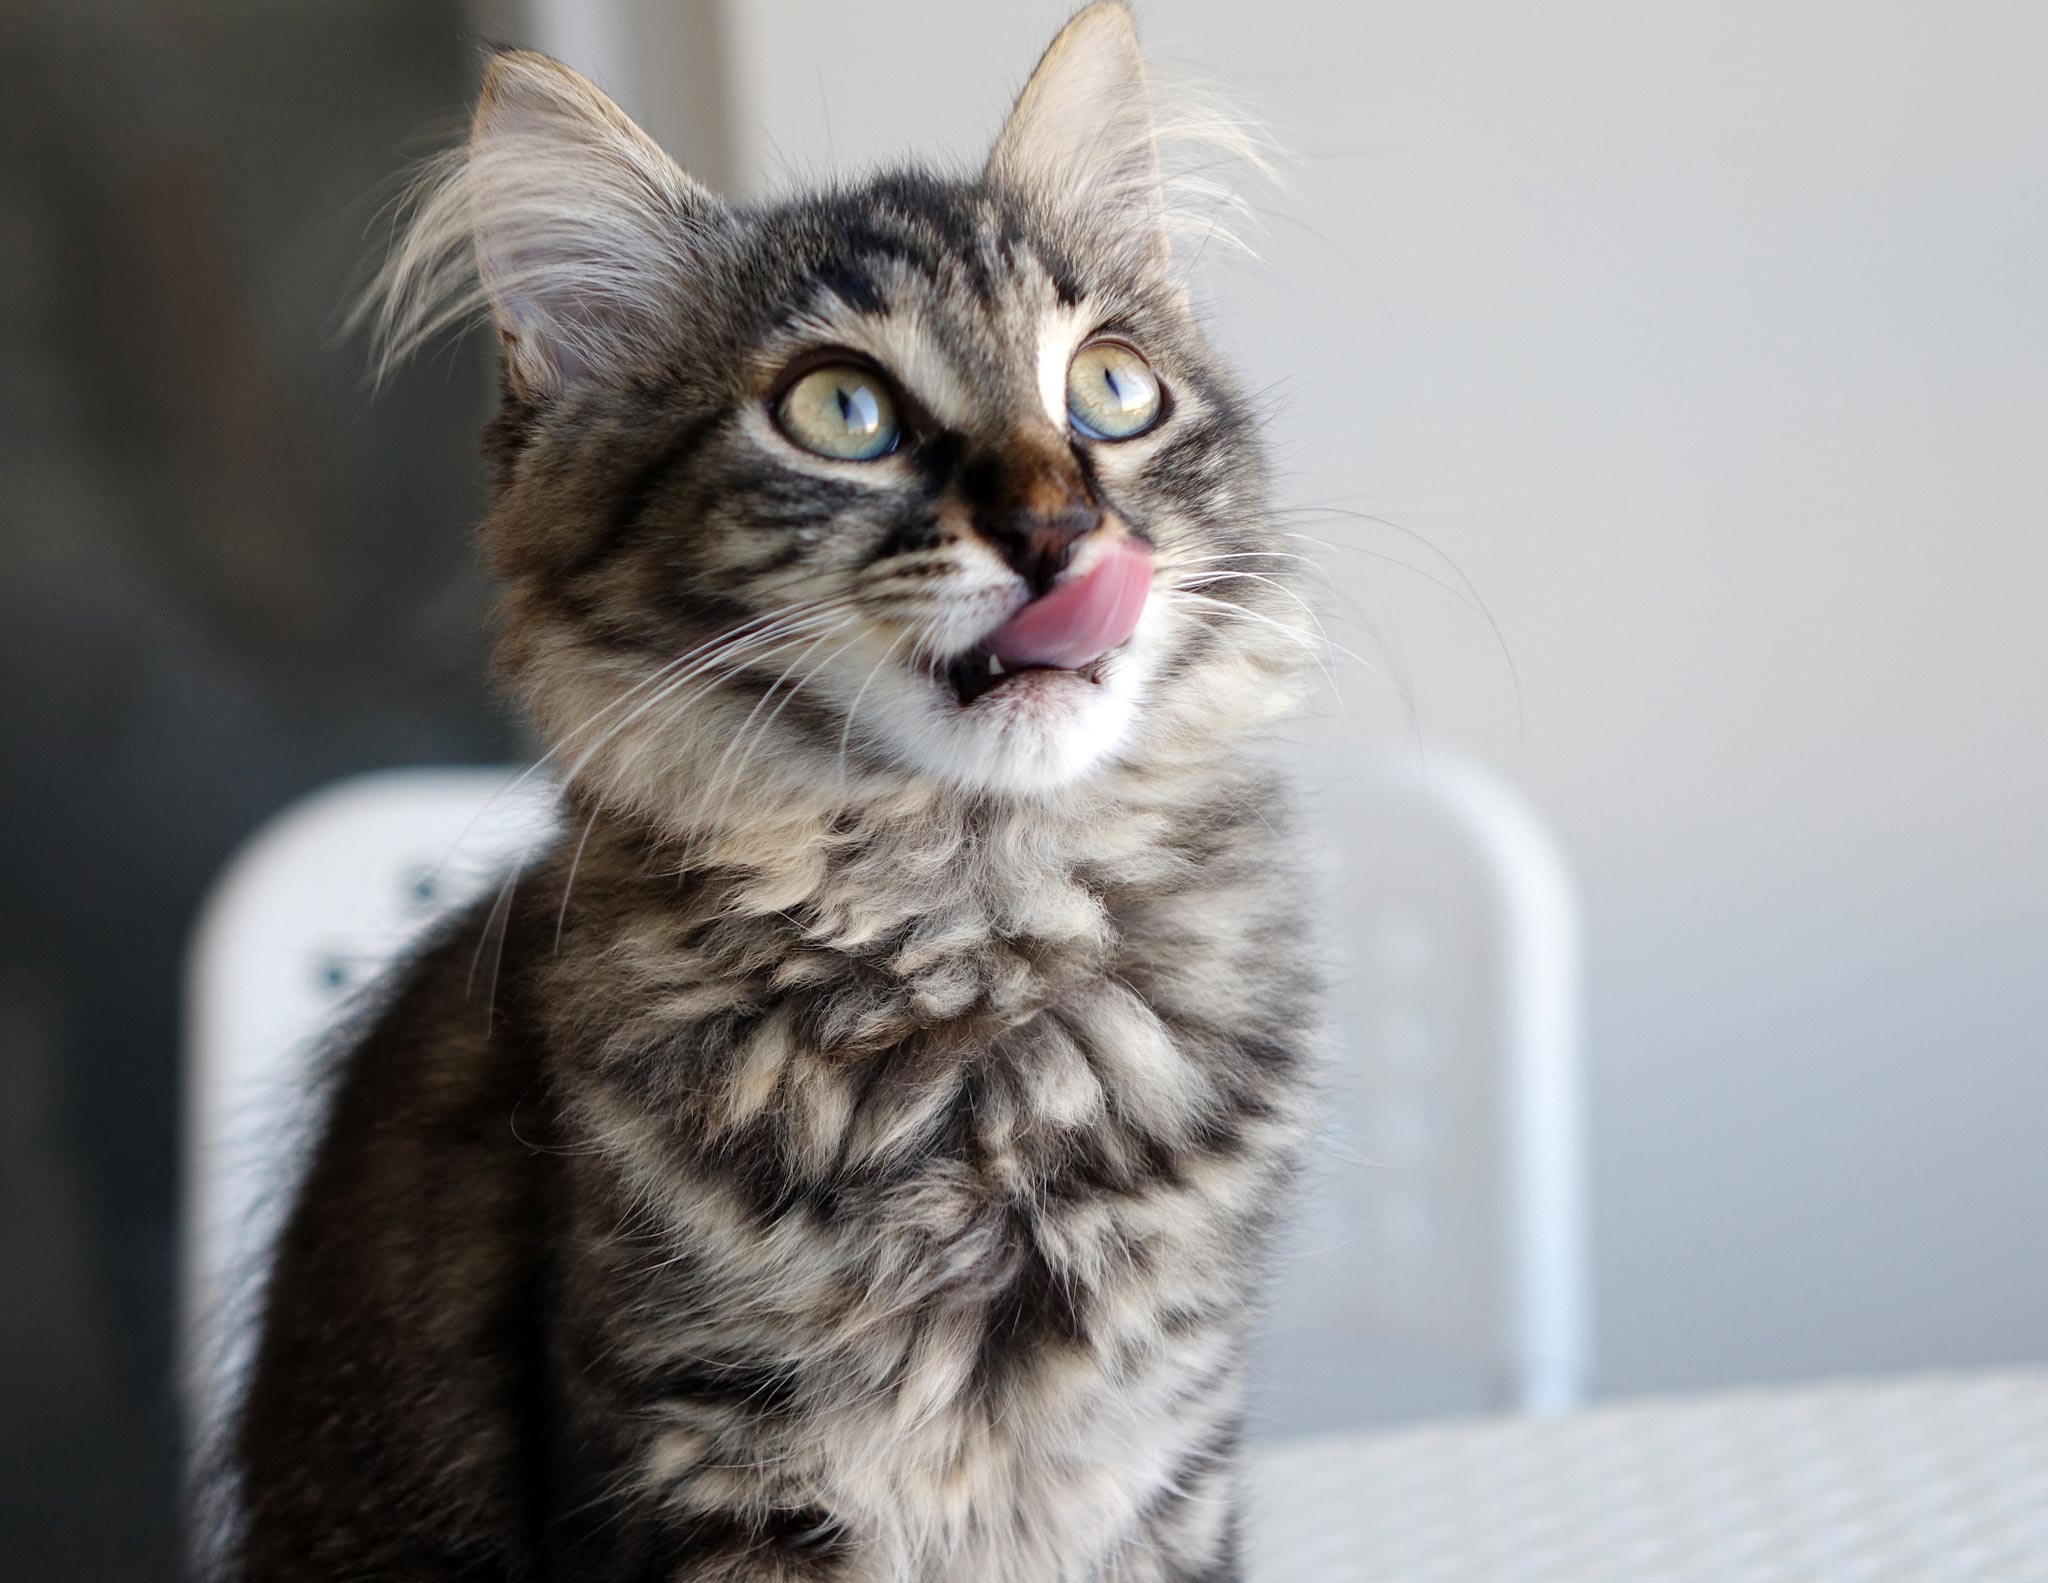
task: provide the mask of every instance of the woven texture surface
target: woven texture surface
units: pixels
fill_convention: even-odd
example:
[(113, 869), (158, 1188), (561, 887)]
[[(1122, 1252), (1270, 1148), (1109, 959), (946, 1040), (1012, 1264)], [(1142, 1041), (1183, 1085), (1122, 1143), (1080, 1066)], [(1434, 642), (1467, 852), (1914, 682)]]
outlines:
[(1689, 1399), (1619, 1404), (1563, 1419), (1476, 1422), (1294, 1443), (1257, 1458), (1251, 1475), (1250, 1583), (1860, 1583), (2048, 1583), (2048, 1370), (1727, 1393)]

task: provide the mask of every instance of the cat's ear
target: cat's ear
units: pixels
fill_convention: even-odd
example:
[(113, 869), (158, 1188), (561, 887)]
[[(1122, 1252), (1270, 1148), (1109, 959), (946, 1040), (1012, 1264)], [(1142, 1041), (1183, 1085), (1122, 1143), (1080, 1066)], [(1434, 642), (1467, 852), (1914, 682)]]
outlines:
[(1112, 246), (1135, 249), (1150, 262), (1163, 262), (1169, 248), (1156, 128), (1149, 86), (1129, 13), (1120, 0), (1102, 0), (1077, 14), (1054, 40), (1021, 93), (989, 157), (984, 179), (1049, 207), (1074, 223), (1095, 229)]
[(427, 167), (415, 187), (394, 248), (357, 308), (356, 321), (370, 327), (384, 371), (434, 337), (486, 309), (500, 333), (510, 387), (524, 399), (542, 399), (566, 387), (632, 369), (659, 343), (664, 322), (687, 310), (708, 239), (728, 218), (721, 202), (683, 173), (609, 98), (569, 68), (536, 53), (512, 51), (491, 58), (468, 140)]
[(659, 321), (682, 309), (704, 229), (721, 212), (718, 200), (684, 173), (614, 102), (576, 72), (539, 53), (498, 53), (488, 65), (466, 152), (465, 172), (478, 277), (500, 335), (510, 376), (525, 395), (540, 395), (631, 363), (659, 330)]

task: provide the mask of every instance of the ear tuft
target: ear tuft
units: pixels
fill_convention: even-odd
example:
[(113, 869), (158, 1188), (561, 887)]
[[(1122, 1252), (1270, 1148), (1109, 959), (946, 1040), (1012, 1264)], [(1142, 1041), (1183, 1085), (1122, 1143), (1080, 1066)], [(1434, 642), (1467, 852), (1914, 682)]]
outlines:
[(1251, 210), (1243, 189), (1278, 184), (1277, 153), (1260, 122), (1212, 86), (1177, 81), (1164, 94), (1149, 82), (1128, 10), (1119, 0), (1106, 0), (1081, 11), (1056, 37), (1026, 85), (988, 159), (983, 180), (1025, 197), (1141, 267), (1166, 268), (1175, 237), (1204, 252), (1225, 246), (1250, 251), (1243, 233)]
[(666, 319), (683, 309), (706, 235), (724, 213), (717, 200), (688, 177), (600, 90), (562, 64), (535, 53), (509, 50), (490, 60), (467, 144), (431, 163), (415, 185), (396, 245), (356, 312), (373, 330), (381, 373), (437, 335), (488, 308), (500, 334), (513, 387), (528, 400), (635, 366)]
[(1151, 96), (1129, 11), (1119, 0), (1102, 0), (1077, 14), (1054, 39), (1021, 93), (988, 159), (984, 179), (1086, 223), (1114, 225), (1117, 237), (1162, 258), (1167, 248), (1164, 201)]

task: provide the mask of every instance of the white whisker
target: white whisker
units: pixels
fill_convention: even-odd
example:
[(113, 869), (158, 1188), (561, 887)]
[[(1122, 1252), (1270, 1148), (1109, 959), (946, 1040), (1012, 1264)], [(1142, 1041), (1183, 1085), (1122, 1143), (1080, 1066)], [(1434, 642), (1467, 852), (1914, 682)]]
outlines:
[(714, 766), (699, 801), (700, 808), (713, 805), (726, 765), (762, 710), (793, 669), (817, 647), (850, 624), (850, 620), (844, 620), (814, 639), (782, 672), (757, 701)]
[(594, 800), (592, 810), (576, 846), (564, 884), (555, 926), (554, 949), (559, 954), (566, 915), (574, 883), (583, 855), (603, 806), (602, 795)]
[[(766, 623), (772, 626), (787, 620), (840, 608), (855, 603), (850, 596), (841, 595), (805, 601), (757, 616), (700, 643), (668, 661), (632, 685), (567, 732), (521, 773), (495, 792), (471, 818), (429, 873), (437, 877), (454, 857), (475, 828), (500, 802), (512, 795), (571, 746), (584, 732), (649, 688), (674, 679), (677, 670), (713, 650), (728, 645)], [(522, 856), (522, 862), (532, 855), (530, 847)]]
[(1169, 595), (1194, 602), (1238, 618), (1249, 619), (1267, 626), (1289, 639), (1312, 650), (1322, 647), (1351, 660), (1383, 680), (1391, 680), (1383, 670), (1352, 650), (1325, 637), (1318, 637), (1289, 627), (1262, 613), (1250, 610), (1240, 604), (1181, 589), (1167, 589)]

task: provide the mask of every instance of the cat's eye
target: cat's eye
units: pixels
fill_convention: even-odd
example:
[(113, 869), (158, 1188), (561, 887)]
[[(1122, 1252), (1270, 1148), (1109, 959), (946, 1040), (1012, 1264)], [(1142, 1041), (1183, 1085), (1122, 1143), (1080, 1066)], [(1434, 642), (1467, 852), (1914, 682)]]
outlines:
[(776, 404), (775, 415), (784, 433), (800, 447), (827, 458), (857, 461), (872, 460), (893, 451), (901, 435), (895, 402), (882, 378), (872, 370), (849, 364), (833, 364), (811, 369), (792, 382)]
[(1162, 413), (1163, 397), (1160, 382), (1148, 363), (1134, 348), (1118, 340), (1097, 340), (1082, 347), (1071, 362), (1066, 386), (1070, 420), (1085, 434), (1099, 439), (1118, 440), (1135, 437), (1153, 427)]

